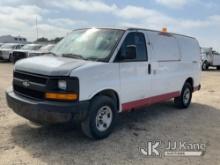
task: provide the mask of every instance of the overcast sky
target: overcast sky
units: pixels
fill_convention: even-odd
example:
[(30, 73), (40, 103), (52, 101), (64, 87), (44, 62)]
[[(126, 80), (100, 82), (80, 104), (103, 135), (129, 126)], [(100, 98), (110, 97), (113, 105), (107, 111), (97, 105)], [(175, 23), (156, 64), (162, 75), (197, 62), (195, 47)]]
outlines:
[(193, 36), (197, 38), (202, 46), (210, 47), (211, 46), (220, 51), (220, 0), (136, 0), (129, 0), (125, 1), (113, 0), (103, 1), (105, 0), (6, 0), (0, 0), (0, 4), (1, 8), (0, 13), (0, 35), (8, 34), (25, 36), (31, 41), (36, 39), (36, 16), (38, 21), (39, 37), (53, 38), (59, 36), (63, 36), (73, 29), (82, 27), (105, 26), (124, 26), (141, 27), (159, 30), (163, 27), (167, 27), (169, 31)]

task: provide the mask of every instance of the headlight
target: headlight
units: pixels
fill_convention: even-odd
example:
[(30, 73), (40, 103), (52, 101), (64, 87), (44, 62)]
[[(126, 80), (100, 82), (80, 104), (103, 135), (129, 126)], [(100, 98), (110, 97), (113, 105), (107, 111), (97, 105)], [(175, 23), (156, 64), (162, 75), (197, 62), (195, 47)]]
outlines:
[(62, 90), (66, 90), (67, 88), (67, 84), (66, 80), (58, 80), (58, 88)]

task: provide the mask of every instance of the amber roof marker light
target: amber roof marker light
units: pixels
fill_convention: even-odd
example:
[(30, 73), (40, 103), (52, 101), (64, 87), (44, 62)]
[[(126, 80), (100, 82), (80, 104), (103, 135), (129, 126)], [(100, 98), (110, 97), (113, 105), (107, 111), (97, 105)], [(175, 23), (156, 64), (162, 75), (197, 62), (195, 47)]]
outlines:
[(169, 32), (168, 31), (167, 27), (163, 27), (161, 31), (161, 32), (165, 33)]

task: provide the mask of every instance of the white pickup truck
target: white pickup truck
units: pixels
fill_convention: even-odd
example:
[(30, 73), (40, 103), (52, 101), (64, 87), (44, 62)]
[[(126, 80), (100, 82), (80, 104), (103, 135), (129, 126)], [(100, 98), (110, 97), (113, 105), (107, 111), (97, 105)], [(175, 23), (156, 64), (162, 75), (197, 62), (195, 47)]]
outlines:
[(3, 44), (0, 48), (0, 59), (7, 60), (12, 62), (12, 56), (13, 52), (18, 50), (22, 48), (24, 45), (25, 44), (13, 43), (7, 43)]
[(17, 114), (32, 121), (40, 123), (60, 123), (72, 121), (76, 121), (80, 122), (84, 133), (88, 136), (95, 139), (105, 138), (112, 132), (118, 113), (129, 111), (174, 98), (175, 105), (180, 108), (186, 108), (190, 105), (193, 92), (200, 89), (200, 48), (197, 40), (191, 37), (165, 32), (134, 28), (90, 28), (75, 30), (56, 45), (48, 55), (21, 60), (15, 64), (13, 82), (13, 88), (8, 90), (6, 93), (8, 105)]

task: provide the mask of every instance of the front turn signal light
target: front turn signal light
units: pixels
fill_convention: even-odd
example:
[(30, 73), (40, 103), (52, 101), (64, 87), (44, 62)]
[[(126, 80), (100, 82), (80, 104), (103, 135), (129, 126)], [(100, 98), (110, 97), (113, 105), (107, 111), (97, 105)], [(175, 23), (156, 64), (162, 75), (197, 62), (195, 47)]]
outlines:
[(78, 95), (74, 93), (53, 93), (49, 92), (45, 94), (45, 98), (47, 99), (56, 100), (71, 101), (77, 100), (78, 99)]

